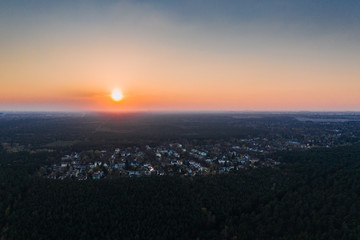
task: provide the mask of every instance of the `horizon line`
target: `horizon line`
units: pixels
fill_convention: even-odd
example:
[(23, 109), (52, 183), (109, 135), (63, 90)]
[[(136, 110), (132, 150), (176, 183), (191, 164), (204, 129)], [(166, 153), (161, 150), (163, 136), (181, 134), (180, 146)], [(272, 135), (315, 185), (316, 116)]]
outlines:
[(176, 114), (177, 113), (194, 113), (192, 114), (200, 113), (198, 114), (205, 113), (359, 113), (360, 115), (360, 110), (150, 110), (116, 111), (92, 111), (84, 110), (86, 111), (68, 110), (10, 110), (0, 111), (0, 114), (4, 114), (11, 113), (9, 114), (19, 113), (17, 114), (24, 113), (22, 114), (31, 113), (35, 114), (38, 113), (50, 113), (59, 114), (63, 113), (72, 114), (98, 113), (103, 114), (111, 114), (134, 113), (153, 113), (157, 114), (170, 113)]

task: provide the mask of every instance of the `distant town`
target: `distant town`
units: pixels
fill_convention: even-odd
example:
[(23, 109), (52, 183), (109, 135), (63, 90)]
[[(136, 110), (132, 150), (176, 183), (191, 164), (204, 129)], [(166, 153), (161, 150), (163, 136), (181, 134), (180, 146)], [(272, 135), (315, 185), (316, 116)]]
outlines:
[[(268, 167), (273, 167), (281, 164), (281, 160), (277, 159), (272, 159), (271, 155), (276, 151), (287, 150), (307, 150), (312, 148), (314, 140), (303, 143), (293, 140), (279, 141), (275, 141), (264, 138), (253, 138), (251, 139), (238, 139), (231, 141), (221, 141), (220, 143), (195, 145), (191, 144), (176, 143), (172, 143), (155, 146), (146, 145), (142, 146), (111, 149), (93, 150), (78, 152), (73, 152), (66, 155), (59, 159), (59, 163), (43, 167), (41, 173), (44, 177), (54, 179), (64, 179), (69, 178), (81, 180), (108, 178), (112, 178), (117, 176), (132, 177), (137, 177), (155, 175), (181, 175), (190, 176), (212, 174), (222, 174), (237, 170), (253, 168)], [(333, 136), (334, 138), (342, 136), (340, 131), (334, 131)], [(333, 143), (330, 141), (323, 146), (328, 147)]]
[[(283, 161), (276, 153), (280, 151), (307, 151), (314, 148), (329, 148), (355, 143), (360, 140), (359, 114), (355, 113), (340, 114), (320, 113), (298, 114), (230, 114), (206, 114), (158, 115), (154, 114), (122, 115), (117, 116), (86, 114), (75, 115), (59, 114), (41, 114), (37, 115), (7, 114), (1, 117), (4, 126), (0, 130), (1, 147), (8, 153), (28, 152), (34, 156), (38, 153), (45, 156), (40, 165), (37, 175), (50, 179), (75, 179), (79, 180), (102, 179), (110, 179), (120, 177), (136, 177), (174, 175), (188, 176), (218, 174), (223, 174), (255, 168), (271, 168), (283, 165)], [(47, 128), (42, 127), (45, 123)]]

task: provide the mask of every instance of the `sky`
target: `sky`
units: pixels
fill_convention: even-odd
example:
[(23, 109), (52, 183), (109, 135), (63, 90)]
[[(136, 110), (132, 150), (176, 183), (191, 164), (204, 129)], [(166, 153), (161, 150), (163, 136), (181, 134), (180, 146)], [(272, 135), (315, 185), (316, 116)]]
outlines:
[[(74, 1), (16, 0), (8, 1), (0, 0), (0, 111), (208, 111), (248, 110), (271, 111), (360, 111), (360, 0), (334, 0), (237, 0), (139, 1), (92, 0)], [(109, 95), (115, 89), (120, 90), (124, 97), (120, 102), (113, 101)]]

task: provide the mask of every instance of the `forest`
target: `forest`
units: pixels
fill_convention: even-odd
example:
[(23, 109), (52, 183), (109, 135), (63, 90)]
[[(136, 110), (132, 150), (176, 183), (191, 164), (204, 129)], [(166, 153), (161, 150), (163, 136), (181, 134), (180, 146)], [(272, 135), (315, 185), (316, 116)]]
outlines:
[(58, 152), (42, 152), (36, 153), (22, 152), (12, 153), (1, 149), (0, 156), (0, 233), (2, 239), (360, 239), (360, 144), (329, 148), (318, 148), (307, 151), (277, 152), (272, 158), (282, 160), (282, 165), (272, 168), (263, 168), (235, 171), (231, 173), (205, 176), (158, 176), (80, 181), (72, 180), (53, 180), (41, 178), (39, 170), (41, 165), (58, 157)]
[(7, 113), (0, 116), (0, 143), (17, 144), (28, 150), (45, 149), (50, 149), (74, 151), (80, 151), (85, 149), (114, 148), (128, 146), (148, 144), (156, 144), (181, 141), (219, 141), (234, 138), (267, 138), (271, 140), (279, 138), (301, 141), (306, 140), (307, 136), (313, 140), (312, 145), (325, 146), (327, 141), (335, 133), (334, 129), (341, 133), (332, 144), (337, 145), (360, 141), (360, 115), (356, 113), (336, 114), (316, 113), (240, 113), (228, 113), (157, 113), (124, 113), (120, 114), (90, 113), (69, 114), (63, 113)]

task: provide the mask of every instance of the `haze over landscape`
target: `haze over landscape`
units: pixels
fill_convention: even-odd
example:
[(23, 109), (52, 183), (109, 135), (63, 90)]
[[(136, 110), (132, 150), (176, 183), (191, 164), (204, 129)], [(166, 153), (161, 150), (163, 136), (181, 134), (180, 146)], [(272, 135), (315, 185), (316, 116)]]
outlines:
[[(283, 0), (269, 1), (160, 1), (97, 1), (44, 1), (38, 0), (16, 1), (0, 1), (0, 111), (94, 111), (233, 110), (263, 110), (360, 111), (360, 67), (360, 2), (355, 0), (341, 1), (287, 1)], [(114, 101), (109, 97), (114, 89), (120, 89), (123, 97), (121, 101)]]

